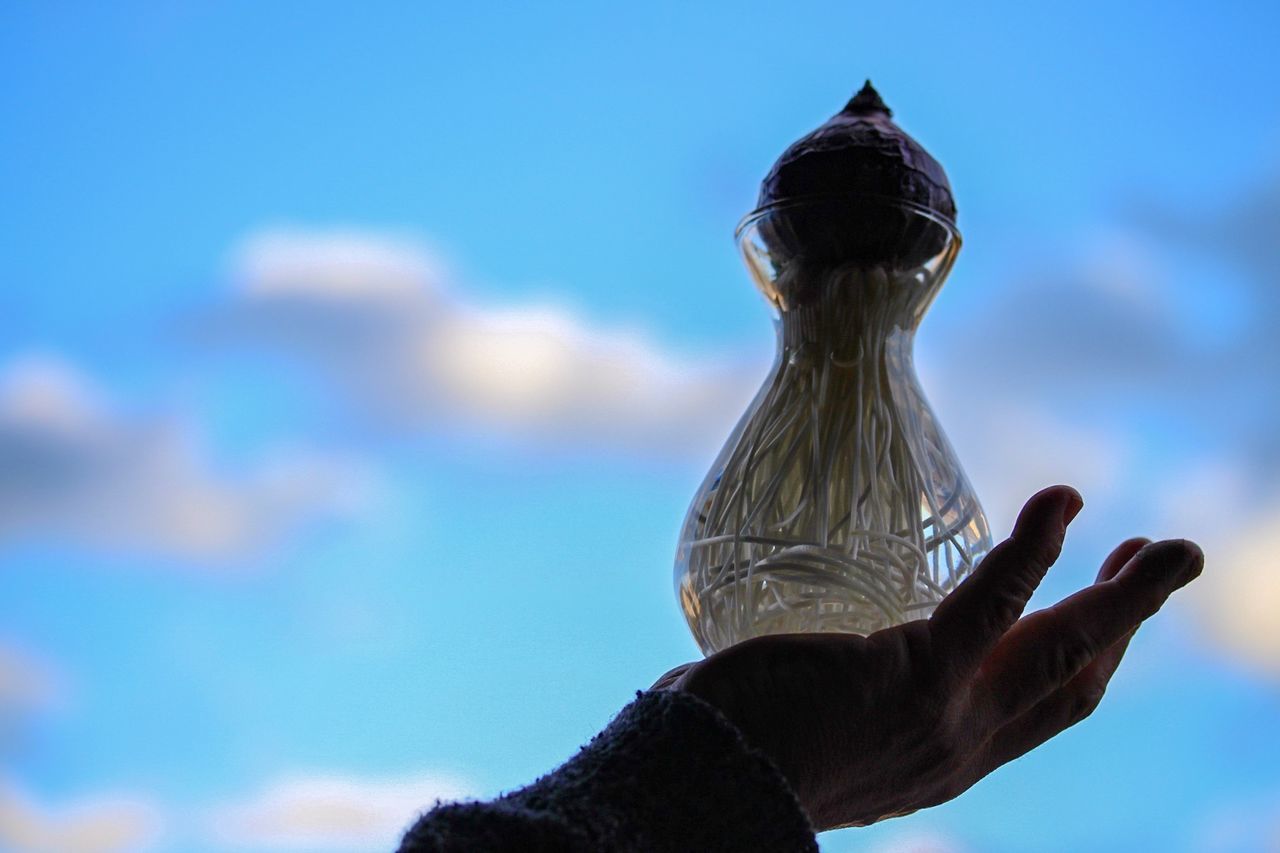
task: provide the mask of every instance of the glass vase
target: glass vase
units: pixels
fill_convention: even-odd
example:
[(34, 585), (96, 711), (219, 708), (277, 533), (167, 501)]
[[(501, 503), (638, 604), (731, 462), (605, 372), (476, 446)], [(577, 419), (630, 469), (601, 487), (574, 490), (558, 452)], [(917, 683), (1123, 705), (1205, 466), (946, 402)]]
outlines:
[(925, 207), (869, 196), (832, 196), (774, 205), (753, 212), (739, 226), (735, 237), (753, 279), (774, 309), (778, 351), (770, 373), (723, 447), (694, 498), (681, 532), (675, 567), (676, 594), (698, 644), (707, 655), (755, 635), (800, 632), (870, 632), (929, 615), (939, 601), (963, 579), (992, 546), (987, 522), (972, 488), (921, 389), (913, 365), (913, 343), (917, 327), (950, 270), (962, 242), (953, 224)]

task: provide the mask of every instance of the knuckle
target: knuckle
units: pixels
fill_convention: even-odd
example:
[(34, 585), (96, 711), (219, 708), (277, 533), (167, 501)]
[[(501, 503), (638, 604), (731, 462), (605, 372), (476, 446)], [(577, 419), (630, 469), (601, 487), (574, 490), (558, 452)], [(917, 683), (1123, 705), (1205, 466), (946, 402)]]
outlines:
[(1059, 532), (1039, 535), (1027, 535), (1011, 540), (1011, 562), (1014, 568), (1008, 581), (1011, 587), (1016, 586), (1018, 591), (1028, 597), (1036, 588), (1048, 569), (1059, 557), (1063, 542)]
[(993, 596), (989, 605), (982, 614), (980, 628), (984, 636), (994, 636), (1002, 633), (1010, 627), (1021, 615), (1031, 594), (1030, 585), (1020, 576), (1011, 583), (1009, 588), (999, 591)]
[(1043, 674), (1048, 682), (1055, 684), (1063, 684), (1070, 680), (1096, 657), (1098, 650), (1092, 637), (1082, 632), (1077, 632), (1055, 645), (1042, 658)]
[(985, 605), (979, 609), (980, 629), (988, 634), (1005, 630), (1018, 618), (1036, 589), (1053, 556), (1037, 552), (1039, 545), (1015, 539), (1008, 539), (996, 546), (984, 561), (988, 570), (975, 578), (986, 601)]
[(1047, 570), (1057, 559), (1060, 554), (1063, 543), (1062, 535), (1058, 532), (1054, 532), (1036, 538), (1029, 548), (1028, 560), (1040, 574)]
[(1105, 693), (1105, 685), (1099, 684), (1091, 684), (1073, 692), (1068, 715), (1067, 725), (1072, 726), (1089, 717), (1098, 707)]

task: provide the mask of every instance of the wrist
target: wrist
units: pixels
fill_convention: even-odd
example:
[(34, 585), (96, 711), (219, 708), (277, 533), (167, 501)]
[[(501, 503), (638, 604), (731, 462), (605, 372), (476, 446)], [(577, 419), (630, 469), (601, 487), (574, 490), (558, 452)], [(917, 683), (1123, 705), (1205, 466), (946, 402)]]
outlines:
[(594, 828), (593, 845), (602, 850), (629, 845), (638, 849), (761, 849), (810, 852), (817, 849), (807, 817), (783, 775), (766, 756), (748, 745), (737, 729), (720, 711), (694, 694), (676, 690), (657, 690), (639, 694), (596, 738), (556, 772), (513, 795), (525, 803), (546, 804), (555, 799), (567, 822)]

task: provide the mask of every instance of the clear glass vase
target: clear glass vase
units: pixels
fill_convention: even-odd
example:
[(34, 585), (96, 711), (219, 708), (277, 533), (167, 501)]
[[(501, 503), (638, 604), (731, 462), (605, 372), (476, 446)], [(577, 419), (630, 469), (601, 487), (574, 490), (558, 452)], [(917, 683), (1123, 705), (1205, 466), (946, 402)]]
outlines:
[(961, 242), (953, 224), (925, 207), (869, 196), (809, 198), (757, 210), (741, 223), (735, 236), (752, 276), (776, 312), (777, 356), (770, 374), (730, 436), (694, 497), (680, 536), (674, 575), (679, 601), (699, 646), (708, 654), (756, 635), (800, 632), (849, 632), (863, 634), (928, 615), (991, 548), (989, 529), (981, 507), (916, 378), (913, 363), (914, 332), (950, 270)]

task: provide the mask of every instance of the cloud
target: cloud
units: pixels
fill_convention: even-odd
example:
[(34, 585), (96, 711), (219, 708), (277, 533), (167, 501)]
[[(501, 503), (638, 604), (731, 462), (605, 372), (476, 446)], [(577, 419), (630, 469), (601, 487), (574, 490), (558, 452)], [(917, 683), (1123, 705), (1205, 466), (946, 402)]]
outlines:
[(1250, 486), (1248, 469), (1219, 461), (1204, 464), (1171, 489), (1163, 507), (1164, 525), (1168, 530), (1193, 528), (1206, 551), (1208, 568), (1197, 583), (1196, 595), (1190, 600), (1191, 609), (1210, 639), (1240, 664), (1280, 682), (1280, 592), (1280, 578), (1276, 555), (1280, 553), (1280, 489), (1274, 485), (1268, 495), (1259, 498)]
[(923, 385), (978, 494), (997, 540), (1007, 534), (1027, 497), (1049, 484), (1068, 483), (1080, 490), (1093, 513), (1133, 503), (1143, 476), (1140, 465), (1145, 436), (1131, 417), (1137, 406), (1150, 406), (1149, 395), (1169, 392), (1187, 377), (1169, 366), (1185, 362), (1176, 321), (1149, 298), (1160, 266), (1129, 239), (1119, 233), (1094, 242), (1094, 250), (1046, 275), (1033, 271), (995, 290), (980, 310), (970, 315), (941, 315), (922, 331), (917, 360)]
[[(55, 806), (41, 803), (15, 779), (0, 774), (0, 850), (16, 853), (105, 853), (145, 850), (159, 835), (162, 825), (159, 809), (149, 800), (134, 794), (102, 793), (78, 797)], [(29, 716), (34, 716), (58, 706), (64, 694), (63, 680), (47, 662), (16, 645), (0, 644), (0, 747), (8, 739), (11, 724)]]
[(1131, 206), (1132, 218), (1145, 230), (1169, 244), (1201, 251), (1229, 262), (1245, 275), (1245, 284), (1255, 291), (1259, 302), (1280, 310), (1280, 293), (1266, 285), (1275, 281), (1280, 262), (1280, 174), (1273, 174), (1270, 178), (1253, 183), (1246, 192), (1217, 209), (1198, 208), (1194, 213), (1182, 212), (1162, 199), (1142, 198)]
[(1204, 382), (1210, 378), (1202, 355), (1191, 349), (1177, 317), (1163, 301), (1158, 286), (1162, 272), (1158, 261), (1139, 239), (1119, 233), (1098, 240), (1078, 259), (1016, 274), (991, 295), (981, 311), (962, 325), (946, 318), (938, 330), (949, 361), (986, 378), (989, 393), (1048, 401), (1066, 394), (1073, 398), (1122, 392), (1168, 391), (1176, 381)]
[[(1201, 401), (1202, 416), (1216, 424), (1226, 446), (1248, 452), (1258, 480), (1280, 480), (1280, 397), (1268, 391), (1280, 384), (1280, 335), (1274, 333), (1280, 317), (1280, 174), (1276, 174), (1221, 207), (1185, 213), (1159, 200), (1144, 202), (1135, 217), (1148, 234), (1182, 262), (1195, 264), (1191, 290), (1212, 291), (1216, 300), (1238, 300), (1238, 320), (1209, 360), (1198, 381), (1183, 387)], [(1188, 367), (1191, 358), (1169, 368)]]
[(493, 307), (468, 301), (457, 292), (446, 266), (422, 243), (393, 235), (350, 231), (272, 231), (251, 237), (236, 254), (232, 274), (236, 285), (234, 304), (210, 322), (217, 336), (262, 344), (298, 358), (348, 401), (348, 407), (381, 424), (407, 430), (459, 427), (508, 437), (677, 454), (709, 452), (725, 438), (763, 376), (763, 367), (695, 358), (666, 349), (635, 329), (598, 327), (563, 306), (548, 303)]
[(15, 853), (110, 853), (114, 851), (134, 851), (143, 849), (157, 837), (161, 827), (157, 810), (142, 798), (124, 795), (101, 795), (86, 798), (55, 808), (38, 805), (13, 782), (0, 779), (0, 848)]
[(937, 400), (949, 415), (942, 421), (980, 498), (996, 541), (1007, 535), (1027, 498), (1049, 484), (1066, 483), (1075, 486), (1086, 498), (1092, 510), (1114, 505), (1123, 490), (1132, 465), (1132, 437), (1035, 401), (1004, 397), (990, 397), (982, 407), (967, 407), (944, 391)]
[[(981, 312), (962, 322), (947, 317), (934, 330), (937, 358), (925, 387), (937, 388), (944, 423), (953, 434), (998, 532), (1021, 497), (1054, 480), (1077, 484), (1095, 511), (1100, 493), (1114, 518), (1153, 536), (1190, 536), (1205, 545), (1209, 566), (1187, 601), (1220, 651), (1260, 672), (1280, 676), (1280, 638), (1274, 617), (1280, 602), (1274, 556), (1280, 548), (1280, 406), (1280, 338), (1273, 331), (1280, 318), (1280, 249), (1280, 185), (1279, 181), (1212, 214), (1182, 216), (1167, 211), (1138, 217), (1076, 261), (1053, 265), (1051, 275), (1031, 273), (995, 294)], [(1212, 308), (1232, 288), (1249, 295), (1249, 307), (1227, 334), (1203, 335)]]
[[(1169, 528), (1178, 516), (1187, 524), (1176, 535), (1213, 536), (1203, 509), (1208, 500), (1227, 506), (1225, 515), (1234, 524), (1280, 480), (1280, 401), (1262, 391), (1280, 384), (1280, 339), (1270, 330), (1280, 321), (1280, 299), (1273, 284), (1280, 242), (1279, 192), (1261, 192), (1210, 218), (1137, 219), (1094, 241), (1090, 250), (1011, 279), (976, 314), (938, 318), (927, 327), (920, 357), (925, 383), (1000, 536), (1010, 525), (1024, 498), (1052, 481), (1077, 484), (1093, 509), (1145, 532)], [(530, 439), (687, 455), (710, 453), (728, 433), (763, 374), (763, 365), (682, 357), (631, 329), (603, 328), (558, 305), (486, 306), (465, 298), (440, 256), (418, 239), (361, 231), (266, 231), (243, 244), (233, 265), (234, 300), (214, 325), (230, 337), (292, 354), (337, 392), (346, 409), (408, 432), (456, 427)], [(1213, 338), (1199, 334), (1200, 308), (1234, 285), (1255, 295), (1240, 333)], [(1189, 250), (1211, 257), (1209, 280), (1180, 281), (1177, 260)], [(1251, 656), (1239, 633), (1271, 636), (1251, 627), (1229, 635), (1218, 616), (1213, 632), (1229, 654)], [(1221, 541), (1269, 542), (1261, 524), (1232, 527)], [(1213, 594), (1214, 601), (1260, 582), (1240, 569)]]
[(1196, 600), (1209, 630), (1222, 646), (1243, 661), (1264, 671), (1274, 678), (1280, 679), (1280, 575), (1276, 557), (1280, 552), (1280, 503), (1276, 503), (1237, 531), (1224, 546), (1215, 562), (1214, 571), (1206, 574), (1208, 581)]
[(296, 295), (305, 299), (354, 300), (416, 300), (436, 290), (449, 273), (439, 254), (419, 238), (403, 234), (332, 230), (323, 232), (278, 230), (261, 232), (247, 239), (237, 251), (234, 273), (239, 287), (247, 294), (266, 297)]
[[(1190, 603), (1208, 637), (1238, 662), (1267, 677), (1280, 679), (1280, 573), (1276, 572), (1280, 543), (1280, 399), (1273, 390), (1280, 386), (1280, 337), (1273, 332), (1280, 318), (1280, 176), (1274, 176), (1219, 209), (1184, 214), (1169, 205), (1146, 203), (1135, 217), (1157, 241), (1185, 256), (1198, 254), (1220, 273), (1217, 279), (1198, 281), (1199, 287), (1233, 288), (1246, 296), (1243, 317), (1210, 366), (1212, 378), (1184, 386), (1185, 400), (1206, 424), (1210, 447), (1194, 464), (1183, 466), (1168, 478), (1160, 519), (1167, 529), (1194, 530), (1206, 549), (1208, 566)], [(1272, 844), (1280, 843), (1280, 820), (1272, 803)], [(1179, 373), (1187, 360), (1168, 368)]]
[(351, 482), (349, 470), (332, 460), (282, 456), (244, 477), (227, 476), (217, 472), (186, 427), (169, 420), (120, 414), (72, 367), (56, 359), (37, 357), (12, 362), (0, 375), (0, 539), (38, 537), (192, 558), (221, 558), (241, 555), (270, 543), (306, 517), (339, 509)]
[(430, 774), (401, 779), (362, 779), (339, 775), (315, 775), (279, 780), (246, 801), (216, 809), (209, 822), (219, 840), (237, 847), (305, 850), (309, 851), (394, 849), (400, 838), (416, 818), (439, 800), (455, 800), (475, 796), (473, 786), (460, 779), (446, 774)]
[(5, 640), (0, 640), (0, 764), (4, 761), (13, 747), (21, 749), (30, 724), (46, 713), (59, 708), (63, 703), (65, 693), (63, 680), (48, 662), (32, 654), (22, 647)]
[[(1093, 412), (1098, 419), (1142, 410), (1149, 418), (1167, 418), (1170, 426), (1189, 425), (1212, 439), (1235, 446), (1243, 436), (1261, 452), (1277, 420), (1277, 405), (1259, 405), (1258, 389), (1280, 378), (1280, 340), (1271, 331), (1280, 314), (1274, 268), (1265, 271), (1241, 260), (1233, 244), (1208, 237), (1194, 241), (1181, 232), (1153, 231), (1140, 221), (1094, 238), (1069, 258), (1049, 258), (1042, 269), (1025, 269), (994, 289), (981, 309), (968, 316), (943, 316), (926, 334), (926, 353), (943, 355), (949, 381), (973, 387), (973, 375), (982, 376), (983, 386), (970, 391), (971, 400), (981, 408), (986, 395), (1029, 401), (1064, 412)], [(1229, 332), (1206, 333), (1207, 327), (1223, 324), (1213, 311), (1233, 289), (1247, 291), (1260, 297)], [(1270, 244), (1280, 243), (1280, 223), (1258, 223), (1251, 231), (1264, 228), (1273, 233)], [(1199, 265), (1191, 265), (1192, 247), (1199, 247)]]
[(0, 642), (0, 722), (8, 714), (15, 712), (29, 712), (45, 710), (55, 704), (61, 692), (59, 680), (48, 665), (20, 648)]

